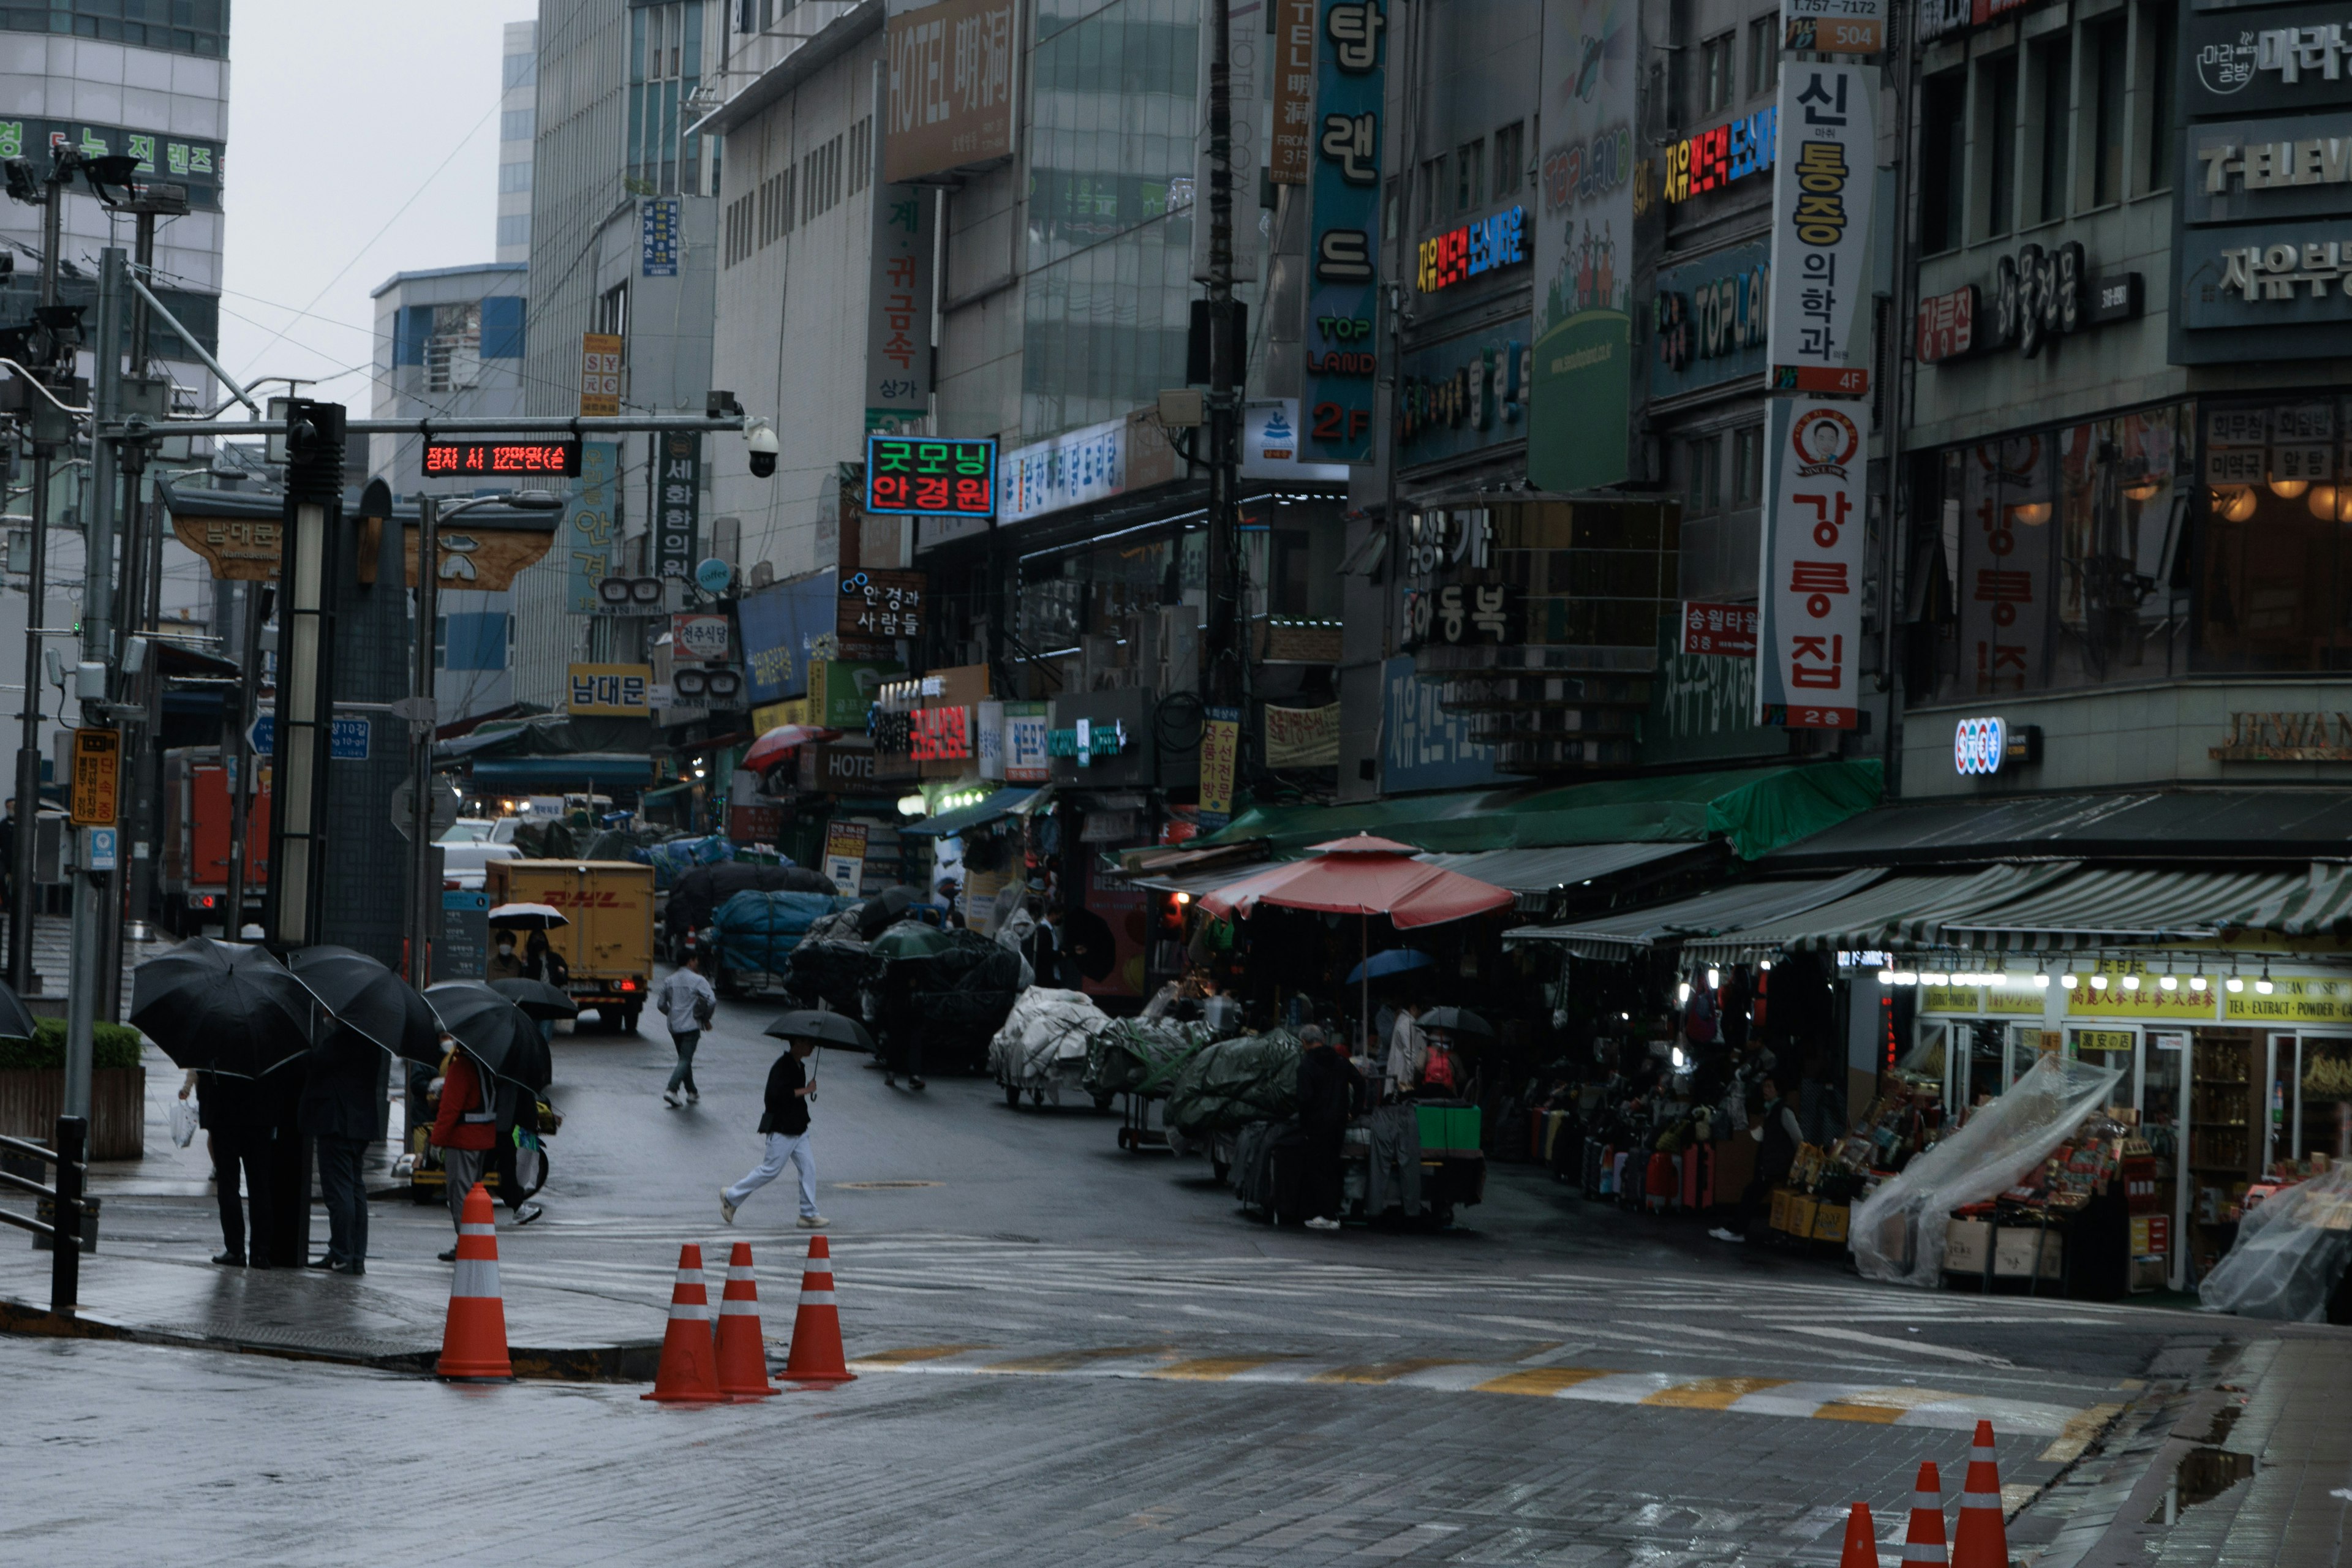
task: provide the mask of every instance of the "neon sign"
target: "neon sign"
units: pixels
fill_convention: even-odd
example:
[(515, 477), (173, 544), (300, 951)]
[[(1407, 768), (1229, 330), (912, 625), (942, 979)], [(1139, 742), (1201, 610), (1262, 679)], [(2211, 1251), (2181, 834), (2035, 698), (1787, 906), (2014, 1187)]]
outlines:
[(1664, 197), (1676, 204), (1725, 187), (1734, 181), (1774, 168), (1777, 151), (1777, 106), (1768, 107), (1666, 147)]
[(1454, 228), (1419, 243), (1418, 289), (1423, 293), (1433, 293), (1504, 267), (1526, 262), (1524, 207), (1515, 207)]
[(868, 435), (865, 510), (929, 517), (988, 517), (995, 510), (996, 442), (990, 438), (911, 437), (872, 434)]
[(423, 470), (426, 476), (494, 474), (541, 475), (577, 477), (581, 470), (581, 443), (576, 440), (535, 441), (478, 440), (430, 437), (424, 447)]

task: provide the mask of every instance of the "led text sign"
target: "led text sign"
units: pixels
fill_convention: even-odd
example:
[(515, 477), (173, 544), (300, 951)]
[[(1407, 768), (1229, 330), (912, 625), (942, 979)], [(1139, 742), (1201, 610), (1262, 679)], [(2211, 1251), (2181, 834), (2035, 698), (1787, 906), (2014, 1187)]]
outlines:
[(575, 477), (581, 473), (582, 444), (576, 440), (536, 441), (430, 437), (424, 446), (423, 471), (425, 476), (532, 475)]
[(1778, 106), (1770, 106), (1667, 146), (1663, 193), (1668, 202), (1679, 203), (1728, 186), (1733, 181), (1773, 169), (1777, 157)]
[(874, 434), (868, 436), (865, 510), (926, 517), (986, 518), (993, 512), (996, 484), (996, 441), (987, 438), (948, 439)]
[(1529, 258), (1525, 245), (1525, 208), (1515, 206), (1419, 242), (1418, 288), (1422, 293), (1433, 293), (1502, 268), (1522, 264)]

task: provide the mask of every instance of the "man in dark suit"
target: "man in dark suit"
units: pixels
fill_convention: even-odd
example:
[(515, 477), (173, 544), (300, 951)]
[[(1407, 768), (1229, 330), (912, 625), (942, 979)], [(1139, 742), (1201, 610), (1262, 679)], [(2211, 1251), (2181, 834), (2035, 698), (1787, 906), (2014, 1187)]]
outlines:
[[(274, 1087), (248, 1079), (206, 1071), (200, 1076), (200, 1106), (215, 1167), (216, 1195), (225, 1246), (213, 1261), (225, 1266), (270, 1267), (272, 1261), (270, 1239), (276, 1221), (276, 1184), (270, 1158), (277, 1134)], [(250, 1210), (250, 1251), (246, 1211)], [(240, 1202), (240, 1175), (245, 1195)]]
[(363, 1172), (365, 1154), (377, 1136), (377, 1062), (373, 1046), (346, 1030), (341, 1039), (329, 1042), (329, 1051), (312, 1063), (299, 1102), (299, 1130), (314, 1141), (321, 1195), (329, 1214), (329, 1238), (325, 1254), (310, 1260), (310, 1267), (349, 1275), (364, 1275), (369, 1218)]

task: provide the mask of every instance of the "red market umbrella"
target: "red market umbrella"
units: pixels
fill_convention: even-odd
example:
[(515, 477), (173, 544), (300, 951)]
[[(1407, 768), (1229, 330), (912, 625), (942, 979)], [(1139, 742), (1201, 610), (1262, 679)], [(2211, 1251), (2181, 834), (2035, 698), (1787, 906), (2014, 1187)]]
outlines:
[(1389, 917), (1399, 930), (1456, 921), (1514, 902), (1512, 891), (1460, 874), (1418, 862), (1413, 847), (1366, 835), (1313, 847), (1308, 858), (1276, 866), (1202, 896), (1200, 906), (1213, 917), (1248, 916), (1259, 902), (1320, 912)]
[(786, 755), (806, 742), (829, 741), (838, 738), (842, 731), (834, 729), (797, 724), (785, 724), (763, 732), (748, 749), (739, 765), (746, 771), (763, 772), (782, 762)]

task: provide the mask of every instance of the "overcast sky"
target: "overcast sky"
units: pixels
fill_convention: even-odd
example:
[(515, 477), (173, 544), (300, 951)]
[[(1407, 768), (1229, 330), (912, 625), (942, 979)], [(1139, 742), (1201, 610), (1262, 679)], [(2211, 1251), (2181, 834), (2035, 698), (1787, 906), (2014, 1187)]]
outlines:
[(320, 5), (318, 0), (234, 0), (220, 358), (233, 374), (320, 377), (319, 393), (364, 415), (371, 405), (371, 379), (363, 367), (372, 360), (373, 289), (396, 271), (491, 261), (495, 255), (498, 115), (503, 23), (536, 16), (536, 0), (404, 0), (398, 5)]

